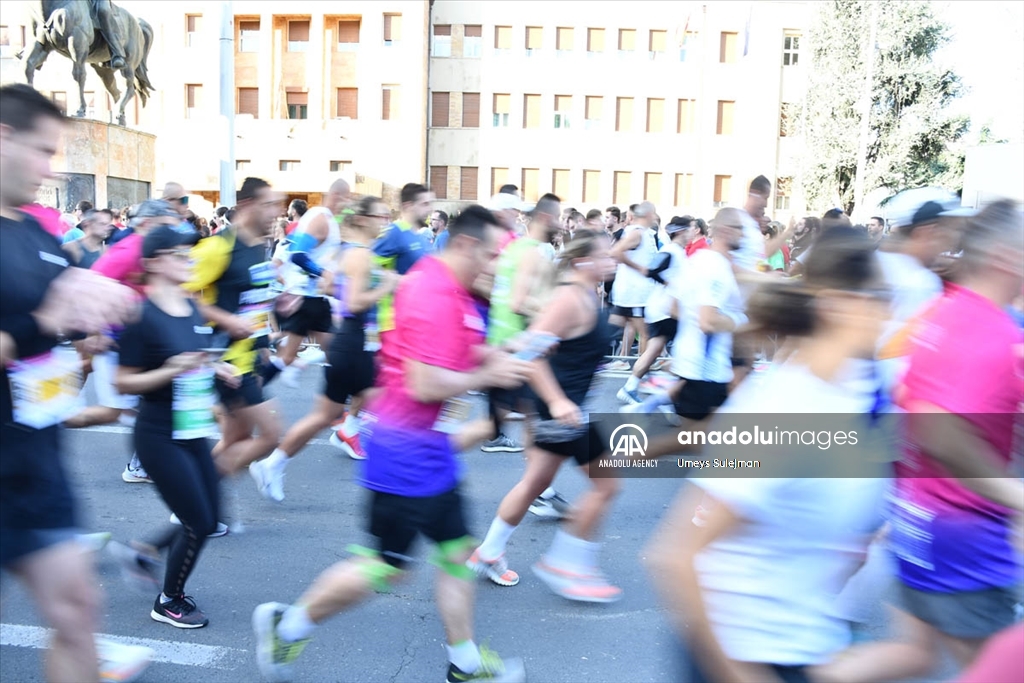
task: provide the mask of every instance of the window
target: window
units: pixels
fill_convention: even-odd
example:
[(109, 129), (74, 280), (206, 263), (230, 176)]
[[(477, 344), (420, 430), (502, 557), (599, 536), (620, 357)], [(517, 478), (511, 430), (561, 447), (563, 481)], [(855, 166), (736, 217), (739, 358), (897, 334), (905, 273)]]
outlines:
[(528, 94), (524, 96), (524, 114), (523, 127), (526, 129), (539, 128), (541, 120), (541, 96), (538, 94)]
[(688, 31), (683, 36), (683, 41), (679, 51), (679, 59), (681, 62), (692, 61), (696, 61), (699, 46), (698, 39), (698, 33)]
[(258, 51), (259, 43), (260, 21), (257, 20), (241, 21), (238, 24), (239, 29), (238, 52), (245, 53), (254, 53)]
[(585, 100), (585, 125), (586, 129), (590, 129), (597, 128), (600, 124), (602, 118), (603, 102), (603, 97), (599, 96), (587, 96)]
[(555, 105), (554, 126), (556, 129), (561, 128), (570, 128), (570, 115), (572, 104), (572, 95), (555, 95)]
[(667, 31), (663, 30), (651, 30), (649, 33), (649, 44), (648, 48), (651, 59), (656, 59), (661, 57), (666, 53), (667, 37)]
[(722, 32), (720, 36), (720, 63), (735, 63), (737, 60), (738, 34), (734, 32)]
[(186, 110), (185, 115), (187, 119), (194, 118), (201, 107), (202, 97), (202, 85), (196, 84), (186, 84)]
[(613, 204), (629, 204), (631, 191), (631, 173), (616, 171), (614, 174), (613, 199)]
[(300, 167), (301, 163), (299, 160), (280, 160), (279, 163), (279, 171), (286, 172), (298, 171)]
[(8, 26), (4, 25), (0, 25), (0, 56), (6, 57), (11, 54), (10, 34)]
[(790, 200), (792, 189), (792, 177), (776, 178), (776, 189), (775, 210), (786, 211), (790, 209)]
[(434, 194), (437, 199), (447, 199), (447, 166), (430, 166), (429, 189)]
[(288, 39), (287, 48), (288, 52), (307, 52), (309, 41), (310, 20), (294, 20), (288, 22)]
[(731, 101), (718, 101), (717, 110), (717, 119), (716, 134), (721, 135), (733, 135), (734, 107), (735, 103)]
[(493, 97), (493, 127), (509, 127), (510, 95), (506, 94), (495, 94)]
[(451, 33), (452, 25), (435, 25), (433, 28), (433, 37), (431, 45), (431, 56), (436, 57), (451, 57), (451, 48), (452, 44)]
[(731, 187), (731, 176), (721, 175), (715, 175), (714, 180), (714, 207), (718, 208), (726, 205), (729, 201)]
[(331, 173), (347, 173), (351, 166), (351, 161), (330, 161), (329, 169)]
[(286, 96), (288, 116), (289, 119), (308, 119), (308, 94), (299, 92), (287, 92)]
[(657, 205), (661, 203), (661, 192), (662, 174), (655, 172), (649, 172), (644, 174), (644, 201), (649, 201)]
[(385, 46), (390, 46), (401, 41), (402, 14), (384, 14), (384, 33), (383, 38)]
[(188, 14), (186, 17), (186, 47), (195, 47), (198, 43), (198, 37), (201, 31), (202, 25), (202, 14)]
[(552, 172), (552, 192), (564, 201), (568, 198), (570, 191), (570, 171), (567, 169), (554, 169)]
[(343, 118), (358, 119), (358, 89), (354, 88), (338, 88), (337, 93), (336, 118)]
[(507, 184), (508, 174), (508, 168), (491, 168), (491, 187), (492, 185), (491, 195), (498, 194), (499, 189), (504, 185)]
[(600, 201), (600, 171), (596, 170), (584, 170), (583, 175), (583, 202), (588, 203), (596, 203)]
[(431, 126), (437, 128), (449, 127), (449, 116), (450, 94), (446, 92), (433, 92), (431, 96)]
[(512, 28), (509, 26), (495, 26), (495, 37), (494, 48), (497, 50), (506, 52), (510, 50), (512, 46)]
[(360, 35), (361, 19), (355, 19), (353, 20), (342, 20), (338, 22), (338, 51), (343, 52), (352, 52), (358, 49)]
[(659, 133), (663, 132), (664, 126), (664, 99), (647, 98), (647, 117), (646, 132), (651, 133)]
[(95, 103), (95, 91), (85, 91), (86, 117), (92, 118), (96, 116)]
[(463, 97), (462, 104), (463, 108), (462, 117), (462, 128), (479, 128), (480, 116), (480, 93), (463, 93)]
[(237, 114), (249, 114), (254, 118), (258, 118), (259, 91), (258, 88), (238, 88), (238, 93)]
[(605, 30), (602, 28), (587, 28), (587, 51), (590, 53), (600, 53), (605, 51)]
[(539, 197), (539, 169), (533, 168), (523, 168), (521, 176), (521, 190), (523, 199), (528, 202), (536, 203)]
[(463, 43), (463, 57), (470, 58), (480, 58), (482, 51), (482, 26), (478, 25), (466, 25), (464, 29), (465, 33)]
[(236, 171), (242, 171), (244, 172), (249, 170), (251, 164), (251, 160), (236, 160)]
[(63, 115), (67, 116), (67, 93), (64, 91), (53, 91), (51, 94), (51, 99), (54, 105), (60, 110)]
[(399, 109), (400, 87), (397, 85), (384, 85), (382, 88), (382, 120), (397, 120), (399, 117)]
[(635, 50), (636, 36), (636, 29), (619, 29), (618, 36), (618, 50), (621, 52), (630, 52)]
[(620, 97), (616, 99), (616, 125), (615, 130), (618, 132), (628, 132), (632, 130), (633, 108), (633, 98)]
[(560, 27), (556, 29), (556, 50), (559, 52), (568, 52), (573, 50), (574, 29), (570, 27)]
[(799, 57), (799, 50), (800, 34), (788, 33), (784, 36), (783, 59), (783, 66), (794, 66), (798, 65)]
[(793, 103), (783, 102), (780, 108), (780, 114), (779, 137), (790, 137), (797, 134), (796, 125), (797, 106)]
[(695, 132), (696, 114), (696, 104), (695, 100), (685, 99), (678, 100), (677, 123), (677, 134), (691, 134)]
[(477, 200), (478, 196), (478, 167), (460, 167), (460, 194), (459, 198), (462, 200)]
[(528, 56), (532, 55), (534, 50), (539, 50), (542, 48), (543, 30), (541, 27), (528, 27), (526, 29), (526, 41), (525, 45), (526, 49), (526, 55)]
[(674, 206), (682, 208), (687, 208), (692, 206), (693, 202), (693, 175), (688, 173), (682, 174), (677, 172), (675, 179)]

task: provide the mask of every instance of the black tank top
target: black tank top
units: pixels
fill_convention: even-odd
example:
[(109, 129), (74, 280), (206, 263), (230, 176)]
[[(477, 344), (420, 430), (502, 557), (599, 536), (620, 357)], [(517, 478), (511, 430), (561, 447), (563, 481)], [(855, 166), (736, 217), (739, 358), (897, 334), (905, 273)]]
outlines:
[[(555, 353), (548, 359), (553, 375), (568, 399), (579, 405), (583, 402), (589, 390), (598, 367), (608, 352), (612, 337), (612, 332), (606, 311), (599, 309), (596, 295), (593, 295), (593, 307), (597, 312), (594, 326), (588, 331), (577, 337), (561, 341)], [(539, 400), (539, 410), (543, 419), (551, 419), (546, 406)], [(563, 283), (559, 286), (582, 286), (575, 283)]]
[(87, 249), (80, 243), (78, 244), (81, 254), (79, 261), (76, 265), (81, 268), (86, 269), (90, 269), (96, 262), (102, 254), (102, 249), (96, 249), (94, 252)]

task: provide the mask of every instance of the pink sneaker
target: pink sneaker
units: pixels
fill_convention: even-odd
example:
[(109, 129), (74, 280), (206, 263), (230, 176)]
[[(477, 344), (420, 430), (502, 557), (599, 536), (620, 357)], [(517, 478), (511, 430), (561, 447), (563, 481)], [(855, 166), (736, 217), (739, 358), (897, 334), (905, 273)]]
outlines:
[(609, 603), (618, 601), (622, 596), (622, 590), (610, 583), (600, 571), (581, 573), (552, 565), (543, 558), (531, 567), (534, 574), (539, 578), (555, 593), (567, 599), (576, 601), (600, 603)]
[(516, 586), (519, 582), (519, 575), (515, 572), (509, 569), (504, 554), (493, 561), (486, 561), (480, 558), (478, 550), (473, 552), (472, 556), (467, 562), (467, 566), (482, 577), (486, 577), (494, 583), (500, 586), (507, 587)]

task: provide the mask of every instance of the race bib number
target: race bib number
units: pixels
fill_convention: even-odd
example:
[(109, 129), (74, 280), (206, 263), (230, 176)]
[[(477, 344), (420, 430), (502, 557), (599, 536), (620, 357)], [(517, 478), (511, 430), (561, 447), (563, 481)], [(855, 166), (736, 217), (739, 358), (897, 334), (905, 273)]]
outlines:
[(209, 368), (200, 368), (175, 377), (173, 384), (172, 414), (173, 420), (173, 429), (172, 438), (176, 440), (189, 440), (216, 436), (217, 426), (213, 411), (216, 400), (214, 384), (214, 371)]
[(459, 398), (450, 399), (444, 403), (434, 426), (434, 430), (450, 434), (456, 432), (469, 417), (472, 409), (472, 405), (469, 401)]
[(245, 319), (248, 323), (252, 332), (249, 338), (257, 338), (269, 335), (271, 331), (270, 322), (270, 314), (272, 310), (272, 304), (259, 304), (257, 305), (244, 306), (239, 309), (238, 314)]
[(890, 546), (893, 552), (899, 559), (927, 570), (934, 570), (932, 547), (933, 534), (932, 525), (934, 514), (927, 510), (904, 500), (897, 500), (893, 503), (890, 538)]
[(364, 333), (365, 337), (364, 344), (364, 351), (371, 352), (376, 352), (380, 350), (381, 346), (379, 327), (376, 322), (367, 322), (364, 328)]
[(50, 352), (12, 363), (8, 369), (13, 408), (13, 418), (16, 423), (37, 429), (42, 429), (60, 423), (84, 407), (81, 395), (82, 383), (80, 361), (74, 349), (58, 347)]
[(249, 270), (251, 284), (255, 287), (265, 287), (269, 286), (276, 281), (277, 277), (276, 269), (271, 262), (267, 261), (250, 267)]

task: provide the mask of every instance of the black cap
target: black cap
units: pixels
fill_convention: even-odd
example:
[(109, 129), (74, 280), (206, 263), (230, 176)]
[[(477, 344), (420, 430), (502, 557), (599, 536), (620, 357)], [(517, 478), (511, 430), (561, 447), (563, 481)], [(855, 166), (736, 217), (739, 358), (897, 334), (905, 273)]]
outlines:
[(948, 209), (942, 204), (936, 201), (928, 201), (923, 204), (915, 211), (908, 227), (911, 227), (936, 222)]
[(165, 225), (161, 225), (152, 229), (144, 238), (142, 249), (143, 258), (153, 258), (159, 251), (171, 250), (181, 246), (191, 246), (197, 243), (200, 236), (195, 230), (186, 230)]

